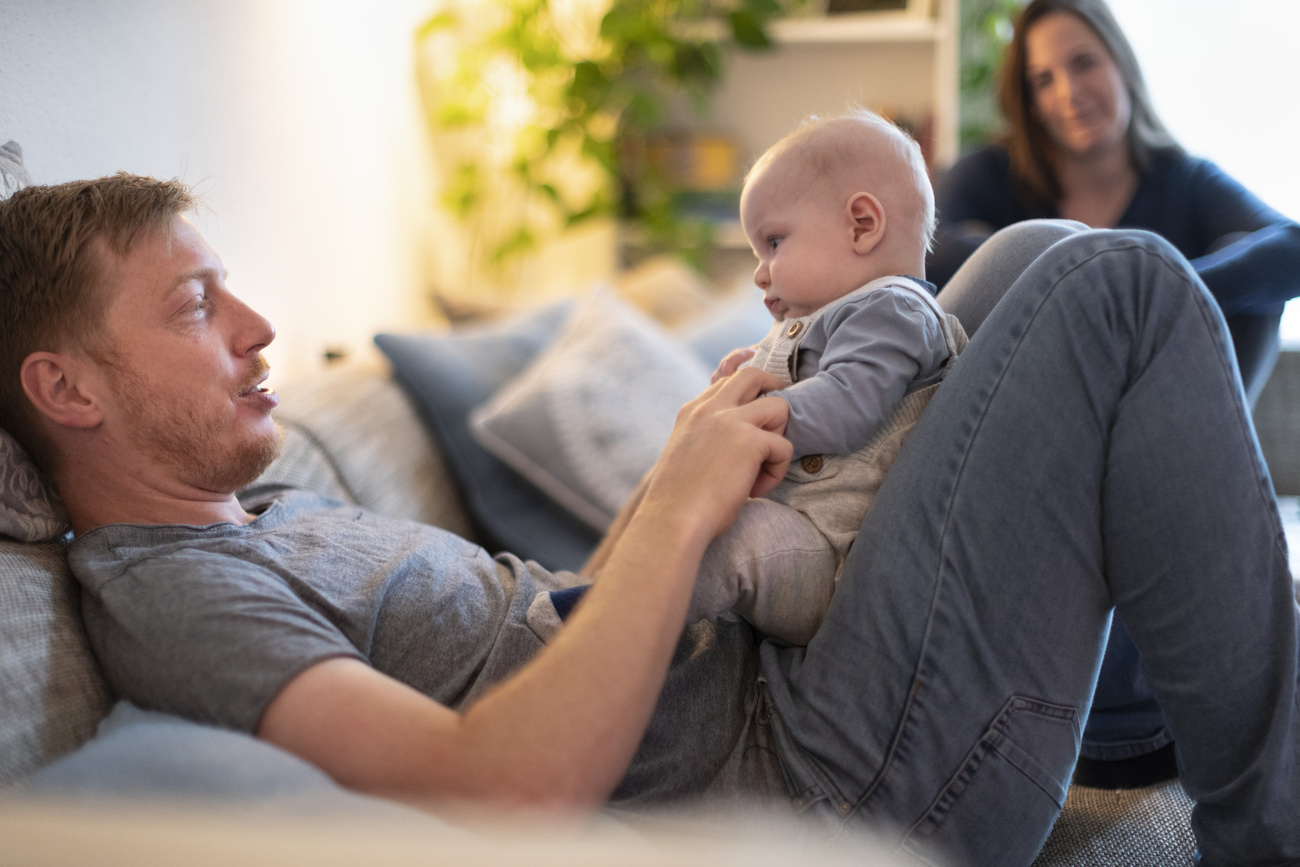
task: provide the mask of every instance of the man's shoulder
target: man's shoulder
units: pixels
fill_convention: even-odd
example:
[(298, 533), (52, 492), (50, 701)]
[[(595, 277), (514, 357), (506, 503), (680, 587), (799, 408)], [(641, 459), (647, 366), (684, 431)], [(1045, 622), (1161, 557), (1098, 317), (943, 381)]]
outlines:
[(191, 563), (197, 559), (218, 562), (222, 559), (239, 560), (230, 552), (232, 547), (248, 536), (270, 534), (289, 535), (303, 515), (338, 508), (339, 504), (317, 494), (280, 485), (260, 485), (240, 493), (238, 502), (256, 518), (246, 526), (224, 521), (205, 525), (179, 524), (111, 524), (96, 528), (74, 539), (67, 551), (70, 569), (82, 584), (93, 591), (105, 583), (147, 563), (158, 565)]

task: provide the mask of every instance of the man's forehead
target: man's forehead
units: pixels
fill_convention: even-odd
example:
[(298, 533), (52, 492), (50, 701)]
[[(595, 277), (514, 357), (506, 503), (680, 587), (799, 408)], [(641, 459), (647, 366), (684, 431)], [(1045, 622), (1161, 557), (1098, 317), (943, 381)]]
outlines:
[(188, 220), (178, 216), (169, 222), (147, 227), (137, 234), (125, 252), (113, 250), (104, 238), (97, 238), (98, 252), (105, 281), (117, 300), (126, 296), (139, 301), (160, 300), (195, 280), (225, 280), (226, 272), (220, 259)]

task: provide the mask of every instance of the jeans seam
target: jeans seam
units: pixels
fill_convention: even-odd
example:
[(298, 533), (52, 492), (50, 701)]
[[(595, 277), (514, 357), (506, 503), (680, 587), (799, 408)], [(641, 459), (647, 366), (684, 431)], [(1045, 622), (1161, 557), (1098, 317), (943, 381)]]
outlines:
[(931, 633), (943, 581), (945, 548), (952, 517), (955, 494), (964, 475), (971, 450), (986, 417), (989, 407), (1000, 388), (1010, 363), (1016, 356), (1033, 322), (1039, 314), (1043, 306), (1064, 279), (1100, 252), (1099, 250), (1083, 262), (1077, 263), (1055, 280), (1039, 299), (1031, 314), (1025, 320), (1021, 332), (1007, 356), (974, 423), (974, 429), (967, 439), (950, 491), (945, 503), (940, 545), (936, 562), (935, 592), (931, 600), (916, 670), (913, 677), (913, 683), (903, 709), (899, 725), (883, 758), (881, 770), (855, 806), (855, 810), (867, 801), (890, 773), (900, 743), (908, 726), (915, 704), (916, 695), (925, 684), (921, 673), (931, 642)]
[[(989, 726), (963, 757), (956, 770), (901, 838), (905, 844), (916, 837), (920, 829), (928, 822), (946, 817), (948, 810), (944, 803), (954, 786), (970, 781), (993, 753), (1000, 755), (1031, 783), (1056, 802), (1058, 796), (1046, 790), (1041, 782), (1022, 767), (1015, 757), (1002, 748), (1003, 743), (1015, 744), (1007, 739), (1006, 733), (1016, 713), (1025, 713), (1072, 723), (1076, 740), (1081, 735), (1077, 710), (1041, 699), (1013, 694), (997, 713)], [(1019, 751), (1032, 758), (1032, 754), (1017, 746)]]
[[(1274, 504), (1273, 492), (1262, 475), (1257, 472), (1255, 477), (1257, 491), (1261, 496), (1273, 526), (1274, 534), (1274, 547), (1284, 560), (1288, 555), (1285, 542), (1285, 532)], [(1230, 389), (1234, 403), (1238, 411), (1236, 429), (1243, 442), (1249, 443), (1252, 437), (1242, 422), (1251, 416), (1243, 401), (1244, 395), (1241, 388)], [(1207, 304), (1197, 303), (1197, 309), (1203, 322), (1218, 342), (1219, 331), (1216, 327)], [(1222, 351), (1219, 359), (1221, 371), (1227, 380), (1233, 380), (1232, 371), (1226, 360), (1232, 356), (1231, 346), (1220, 346)], [(1186, 276), (1181, 269), (1176, 269), (1161, 255), (1160, 260), (1165, 267), (1177, 272), (1182, 279), (1186, 280)]]

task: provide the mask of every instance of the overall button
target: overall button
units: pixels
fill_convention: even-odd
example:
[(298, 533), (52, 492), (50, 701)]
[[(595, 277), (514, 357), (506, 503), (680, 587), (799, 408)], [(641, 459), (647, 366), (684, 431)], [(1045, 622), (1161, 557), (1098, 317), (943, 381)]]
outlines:
[(820, 472), (823, 467), (823, 456), (814, 454), (804, 456), (801, 460), (801, 465), (804, 471), (810, 474), (816, 474)]
[(787, 337), (793, 338), (799, 335), (803, 329), (804, 323), (801, 321), (795, 321), (787, 328)]

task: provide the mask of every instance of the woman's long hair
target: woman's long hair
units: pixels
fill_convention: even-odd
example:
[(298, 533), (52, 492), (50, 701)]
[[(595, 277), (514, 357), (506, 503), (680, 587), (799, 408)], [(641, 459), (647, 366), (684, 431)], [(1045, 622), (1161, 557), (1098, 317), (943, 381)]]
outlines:
[(1130, 159), (1139, 172), (1147, 170), (1155, 151), (1182, 150), (1155, 113), (1136, 55), (1104, 0), (1033, 0), (1023, 11), (1015, 24), (1014, 35), (1003, 56), (998, 91), (1000, 107), (1008, 126), (1005, 144), (1010, 157), (1011, 171), (1018, 193), (1034, 206), (1051, 206), (1060, 201), (1062, 191), (1049, 157), (1054, 145), (1044, 127), (1034, 115), (1034, 103), (1026, 73), (1026, 36), (1036, 22), (1049, 15), (1061, 12), (1072, 14), (1086, 24), (1098, 37), (1116, 65), (1126, 86), (1131, 105), (1131, 116), (1127, 136)]

